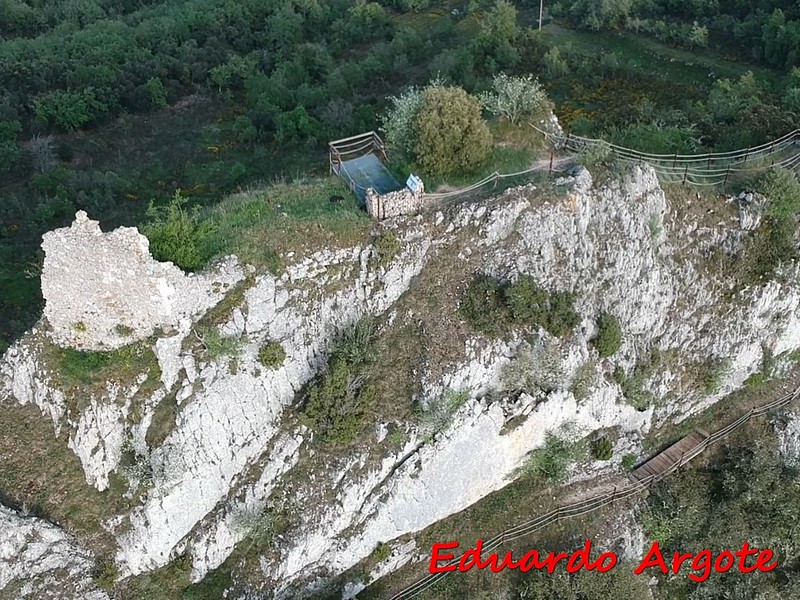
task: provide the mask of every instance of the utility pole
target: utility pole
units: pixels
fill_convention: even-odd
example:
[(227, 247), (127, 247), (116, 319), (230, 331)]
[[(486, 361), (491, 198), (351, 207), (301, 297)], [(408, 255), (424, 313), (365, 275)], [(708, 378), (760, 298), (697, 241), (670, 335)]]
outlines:
[(542, 28), (543, 12), (543, 0), (540, 0), (539, 22), (539, 26), (538, 28), (540, 32)]

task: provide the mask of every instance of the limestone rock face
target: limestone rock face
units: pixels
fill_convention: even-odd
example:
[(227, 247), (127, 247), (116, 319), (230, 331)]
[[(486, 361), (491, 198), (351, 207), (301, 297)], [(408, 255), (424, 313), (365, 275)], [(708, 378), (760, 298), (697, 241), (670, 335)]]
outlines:
[(108, 595), (103, 590), (98, 590), (92, 578), (95, 562), (91, 553), (79, 545), (76, 540), (57, 527), (41, 519), (23, 516), (0, 505), (0, 597), (18, 600), (109, 600)]
[(244, 277), (243, 270), (232, 257), (222, 262), (212, 273), (203, 275), (187, 275), (173, 264), (155, 261), (149, 253), (149, 241), (134, 228), (122, 227), (107, 233), (102, 232), (97, 221), (89, 220), (85, 211), (79, 211), (71, 227), (54, 230), (42, 236), (45, 256), (41, 281), (45, 304), (44, 315), (52, 328), (52, 337), (59, 345), (92, 350), (114, 349), (148, 337), (158, 327), (171, 327), (182, 318), (200, 314), (218, 302), (230, 287)]
[[(70, 390), (60, 389), (37, 345), (29, 337), (11, 348), (0, 365), (0, 391), (22, 403), (33, 402), (60, 427), (70, 429), (69, 445), (81, 460), (89, 483), (103, 490), (119, 464), (123, 446), (134, 451), (148, 483), (134, 495), (133, 508), (106, 525), (118, 540), (117, 563), (125, 576), (160, 568), (184, 553), (191, 555), (195, 581), (222, 563), (249, 534), (241, 522), (276, 505), (290, 512), (292, 525), (259, 560), (265, 586), (252, 594), (269, 598), (300, 598), (312, 592), (319, 579), (341, 574), (371, 554), (379, 543), (391, 542), (392, 555), (372, 572), (374, 577), (425, 553), (409, 542), (392, 542), (462, 510), (513, 480), (531, 451), (541, 447), (549, 431), (575, 439), (612, 427), (620, 435), (611, 461), (594, 461), (571, 473), (572, 479), (620, 469), (621, 455), (641, 452), (643, 437), (663, 423), (680, 421), (718, 401), (760, 368), (766, 348), (779, 362), (800, 346), (800, 266), (785, 266), (781, 281), (731, 292), (729, 277), (709, 266), (708, 257), (721, 247), (734, 252), (755, 221), (737, 218), (735, 205), (725, 205), (728, 215), (690, 209), (665, 196), (652, 168), (635, 166), (624, 176), (599, 184), (583, 169), (544, 192), (533, 185), (512, 189), (491, 200), (450, 207), (437, 214), (391, 219), (381, 224), (399, 239), (397, 254), (378, 259), (372, 244), (316, 251), (277, 274), (257, 274), (218, 328), (221, 335), (239, 337), (242, 347), (236, 358), (208, 356), (191, 332), (201, 308), (212, 306), (241, 275), (240, 267), (188, 277), (150, 259), (135, 229), (104, 233), (80, 215), (74, 226), (46, 237), (46, 316), (60, 342), (95, 348), (116, 344), (109, 330), (130, 311), (143, 323), (133, 336), (144, 337), (162, 322), (171, 325), (152, 345), (160, 370), (159, 386), (137, 396), (141, 378), (104, 387), (71, 408)], [(336, 334), (368, 314), (378, 319), (382, 333), (444, 324), (441, 355), (414, 368), (415, 397), (396, 398), (396, 402), (428, 404), (453, 392), (467, 398), (434, 435), (416, 420), (375, 422), (359, 443), (335, 456), (323, 455), (297, 414), (304, 387), (322, 371)], [(510, 281), (526, 274), (544, 289), (574, 292), (580, 322), (570, 335), (558, 340), (542, 330), (492, 339), (476, 334), (460, 321), (456, 300), (476, 270)], [(659, 401), (635, 408), (612, 373), (618, 368), (630, 375), (657, 350), (663, 359), (641, 385)], [(622, 327), (622, 346), (612, 357), (600, 359), (591, 343), (600, 312), (613, 312)], [(523, 352), (530, 352), (528, 369), (548, 384), (522, 393), (505, 381), (509, 368), (521, 365)], [(697, 367), (725, 360), (712, 391), (690, 380)], [(269, 369), (258, 362), (259, 348), (268, 341), (282, 344), (284, 363)], [(128, 283), (148, 286), (144, 310), (124, 298)], [(797, 455), (797, 424), (786, 428), (785, 453)], [(107, 282), (100, 269), (84, 275), (86, 261), (113, 266)], [(175, 419), (156, 437), (148, 429), (167, 413)], [(622, 542), (635, 555), (642, 537), (632, 530)], [(69, 299), (85, 276), (85, 298), (72, 307)], [(366, 584), (356, 579), (345, 590), (350, 597)], [(115, 317), (97, 307), (117, 302)], [(436, 278), (445, 278), (446, 286), (430, 288)], [(167, 411), (155, 412), (162, 402), (171, 402)], [(75, 331), (74, 322), (84, 322), (86, 331)]]

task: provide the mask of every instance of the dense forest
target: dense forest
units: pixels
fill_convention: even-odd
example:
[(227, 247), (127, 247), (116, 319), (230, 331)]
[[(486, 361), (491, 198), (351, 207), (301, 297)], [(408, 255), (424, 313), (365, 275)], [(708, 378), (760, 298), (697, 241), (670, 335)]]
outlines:
[(794, 2), (631, 0), (562, 0), (550, 6), (544, 29), (538, 32), (538, 2), (475, 1), (442, 3), (429, 0), (273, 0), (269, 1), (191, 0), (180, 2), (85, 0), (62, 2), (3, 0), (0, 9), (0, 350), (31, 325), (39, 313), (38, 280), (40, 235), (48, 229), (66, 224), (81, 207), (107, 227), (144, 222), (149, 201), (167, 202), (178, 188), (193, 205), (211, 206), (229, 192), (255, 181), (323, 174), (325, 170), (325, 144), (329, 139), (377, 128), (389, 97), (438, 77), (475, 93), (488, 90), (496, 73), (538, 76), (556, 105), (556, 112), (569, 132), (603, 137), (643, 150), (673, 152), (746, 147), (786, 133), (796, 126), (800, 109), (800, 70), (794, 69), (800, 46), (800, 15)]

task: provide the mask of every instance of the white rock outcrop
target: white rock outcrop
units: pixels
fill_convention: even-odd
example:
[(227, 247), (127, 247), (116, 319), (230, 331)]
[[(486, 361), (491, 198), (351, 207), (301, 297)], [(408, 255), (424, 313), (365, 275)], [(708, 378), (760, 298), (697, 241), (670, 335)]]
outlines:
[[(235, 283), (244, 271), (234, 265), (225, 277), (211, 273), (173, 279), (171, 267), (154, 263), (141, 245), (133, 276), (149, 285), (139, 336), (159, 325), (171, 330), (153, 344), (161, 372), (160, 389), (138, 402), (138, 423), (130, 423), (137, 383), (107, 389), (85, 403), (80, 415), (68, 415), (69, 393), (54, 385), (33, 343), (24, 341), (9, 350), (0, 369), (0, 386), (22, 403), (34, 402), (61, 427), (70, 428), (70, 443), (87, 471), (87, 480), (101, 489), (118, 464), (123, 441), (129, 438), (153, 476), (138, 505), (113, 523), (120, 546), (117, 559), (124, 576), (159, 568), (183, 552), (191, 554), (194, 580), (221, 564), (248, 533), (238, 526), (241, 514), (257, 513), (287, 495), (299, 509), (274, 551), (260, 560), (266, 587), (280, 598), (302, 597), (320, 576), (338, 575), (371, 554), (376, 545), (419, 530), (466, 507), (512, 480), (530, 452), (543, 444), (548, 431), (578, 438), (598, 429), (615, 427), (628, 449), (636, 449), (647, 432), (665, 422), (678, 422), (714, 403), (760, 368), (765, 346), (776, 356), (800, 347), (800, 277), (795, 267), (787, 267), (781, 281), (731, 294), (725, 275), (708, 268), (708, 256), (720, 248), (734, 249), (753, 222), (748, 216), (739, 227), (712, 214), (679, 219), (649, 166), (636, 166), (620, 180), (597, 185), (585, 169), (559, 182), (563, 193), (526, 186), (508, 191), (494, 199), (444, 210), (434, 217), (400, 218), (386, 222), (402, 243), (392, 260), (376, 260), (372, 245), (317, 252), (289, 266), (281, 275), (258, 274), (219, 330), (243, 341), (239, 357), (210, 359), (193, 343), (192, 326), (198, 315), (223, 297), (222, 282)], [(416, 324), (427, 303), (410, 307), (400, 299), (415, 292), (416, 279), (443, 257), (457, 257), (466, 281), (476, 269), (510, 281), (527, 274), (545, 289), (574, 292), (581, 321), (570, 336), (557, 341), (543, 331), (533, 332), (539, 346), (515, 334), (499, 341), (472, 334), (440, 364), (419, 366), (420, 402), (432, 401), (450, 391), (470, 396), (443, 430), (433, 435), (413, 423), (399, 424), (405, 440), (386, 451), (390, 437), (384, 421), (374, 424), (378, 440), (349, 450), (335, 460), (316, 457), (311, 434), (295, 417), (297, 394), (322, 369), (334, 336), (364, 315), (385, 315), (384, 330)], [(119, 234), (128, 242), (108, 246), (110, 264), (123, 264), (118, 252), (129, 253), (134, 230), (105, 234), (81, 220), (49, 246), (50, 266), (66, 273), (91, 251), (81, 244)], [(94, 321), (101, 276), (78, 313), (54, 300), (61, 343), (90, 345), (108, 334), (112, 321)], [(527, 347), (545, 348), (534, 355), (538, 368), (552, 370), (549, 389), (507, 395), (503, 376)], [(617, 367), (629, 375), (655, 351), (667, 357), (642, 385), (660, 402), (641, 411), (632, 406), (611, 374)], [(590, 344), (600, 312), (613, 312), (623, 328), (623, 347), (612, 357), (601, 361)], [(158, 405), (171, 391), (176, 420), (163, 439), (149, 448), (146, 435)], [(715, 391), (693, 385), (687, 375), (696, 365), (725, 359)], [(257, 361), (258, 349), (268, 340), (280, 343), (287, 357), (279, 367), (267, 369)], [(589, 365), (595, 378), (579, 398), (573, 385)], [(87, 327), (97, 338), (79, 338), (72, 325), (80, 319)], [(435, 317), (458, 328), (460, 316), (449, 313)], [(614, 468), (615, 460), (588, 468), (590, 474)], [(48, 296), (71, 293), (72, 287), (51, 287)], [(114, 320), (135, 308), (119, 304)], [(117, 294), (122, 275), (106, 284)], [(627, 543), (633, 548), (640, 540), (632, 534)], [(165, 295), (160, 280), (174, 287)]]
[(157, 327), (170, 327), (183, 317), (196, 317), (218, 302), (232, 285), (244, 278), (244, 271), (232, 257), (220, 262), (215, 269), (200, 275), (187, 275), (172, 263), (157, 262), (149, 255), (149, 241), (134, 228), (122, 227), (107, 233), (102, 232), (97, 221), (89, 220), (85, 211), (78, 211), (71, 227), (54, 230), (44, 235), (42, 246), (45, 253), (41, 282), (45, 302), (44, 315), (52, 328), (52, 337), (59, 345), (94, 350), (107, 350), (117, 348), (150, 336)]
[(109, 600), (108, 594), (97, 588), (92, 577), (96, 565), (93, 555), (79, 545), (77, 541), (58, 527), (38, 518), (23, 516), (0, 505), (0, 597), (19, 600)]

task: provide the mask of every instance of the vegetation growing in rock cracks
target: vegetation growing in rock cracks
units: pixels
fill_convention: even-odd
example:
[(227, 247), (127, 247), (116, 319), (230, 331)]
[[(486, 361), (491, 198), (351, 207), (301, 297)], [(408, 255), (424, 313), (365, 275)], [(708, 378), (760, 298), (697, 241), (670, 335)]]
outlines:
[(591, 442), (591, 453), (594, 459), (601, 461), (606, 461), (612, 459), (614, 442), (607, 436), (603, 436)]
[(284, 348), (279, 342), (272, 340), (260, 347), (258, 354), (258, 360), (265, 367), (273, 369), (278, 367), (284, 362), (286, 355)]
[(323, 442), (351, 443), (362, 426), (367, 409), (373, 403), (374, 395), (372, 387), (365, 384), (365, 368), (374, 328), (373, 322), (368, 318), (364, 318), (345, 331), (335, 343), (324, 372), (309, 388), (302, 412), (302, 417)]
[(538, 286), (533, 278), (527, 275), (522, 275), (513, 283), (505, 283), (496, 278), (483, 274), (479, 274), (474, 277), (463, 294), (459, 307), (460, 313), (475, 330), (488, 335), (498, 336), (507, 331), (510, 326), (537, 328), (541, 327), (554, 336), (562, 337), (570, 333), (580, 322), (580, 318), (574, 308), (575, 297), (571, 292), (557, 291), (549, 292)]
[(540, 481), (552, 483), (562, 482), (567, 476), (569, 467), (572, 463), (584, 457), (586, 448), (583, 443), (573, 441), (550, 432), (546, 435), (544, 447), (532, 451), (521, 469), (522, 475)]
[(590, 341), (596, 349), (600, 358), (606, 358), (615, 354), (621, 346), (622, 342), (622, 332), (618, 318), (614, 315), (609, 313), (601, 313), (597, 320), (597, 335)]

